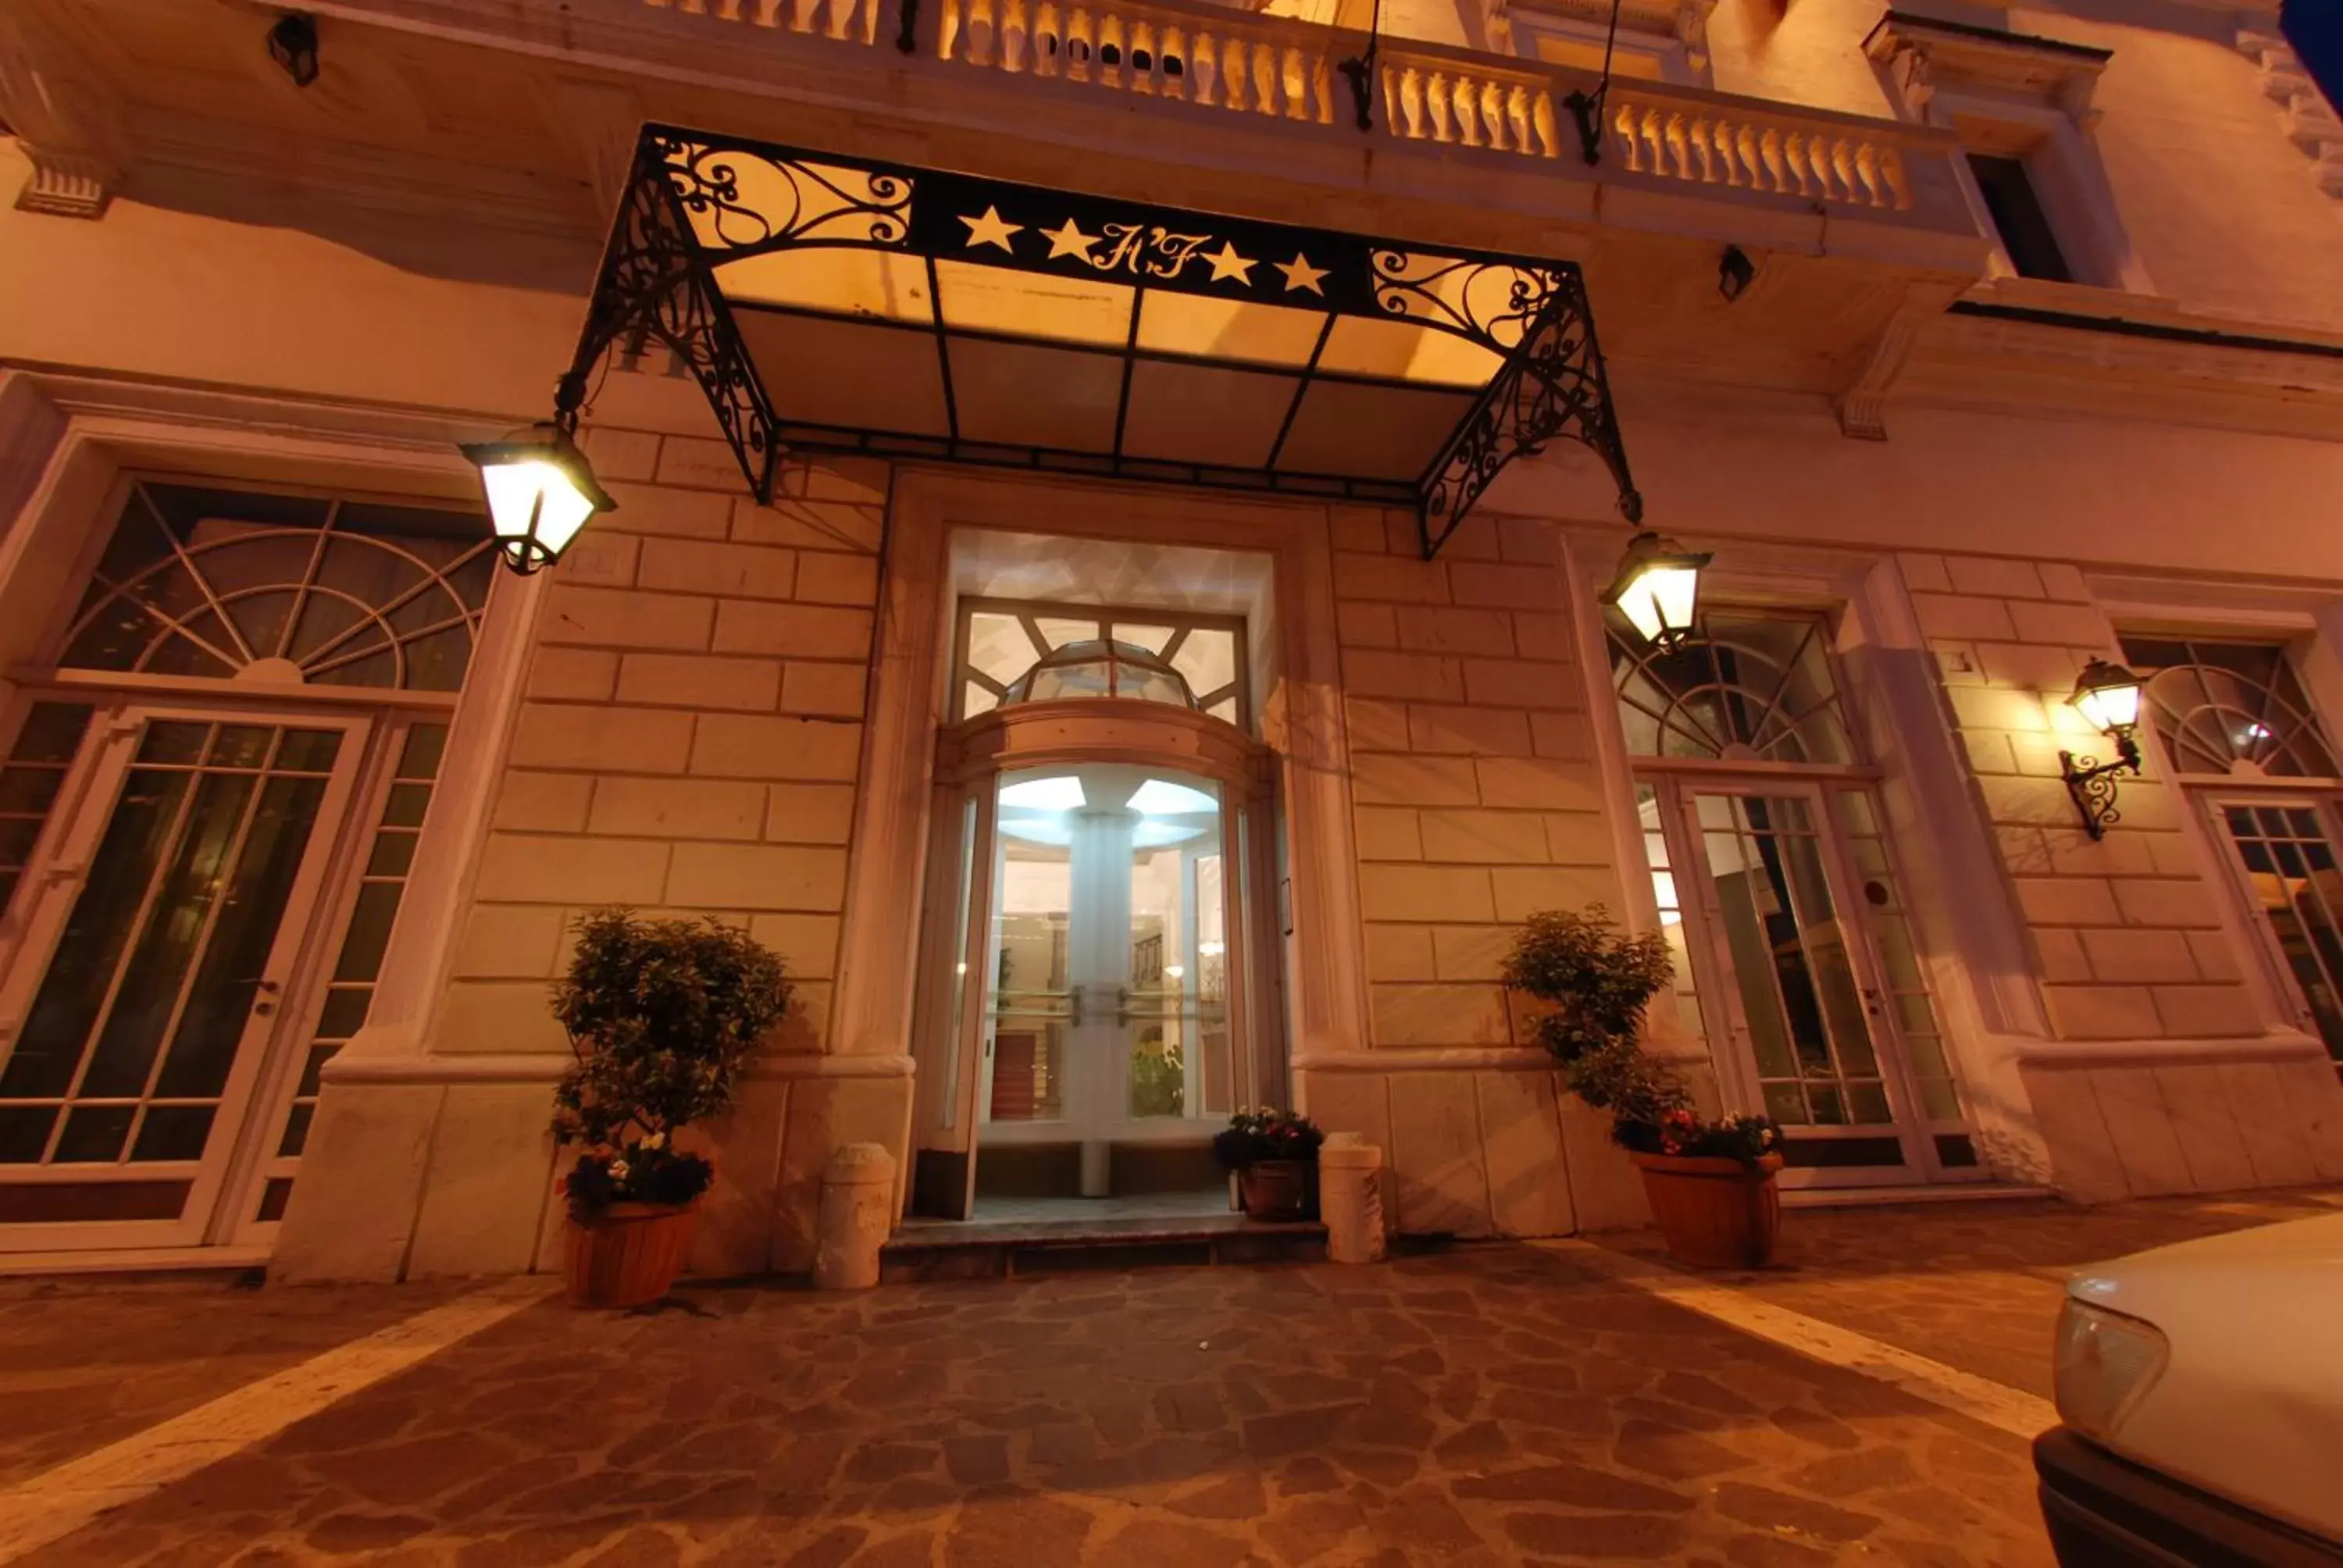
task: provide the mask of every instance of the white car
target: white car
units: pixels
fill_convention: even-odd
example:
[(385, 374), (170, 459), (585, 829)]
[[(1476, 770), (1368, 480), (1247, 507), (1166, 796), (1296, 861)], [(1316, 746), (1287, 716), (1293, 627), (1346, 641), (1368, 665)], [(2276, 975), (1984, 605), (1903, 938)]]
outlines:
[(2235, 1568), (2343, 1564), (2343, 1212), (2179, 1243), (2079, 1271), (2070, 1281), (2056, 1338), (2056, 1406), (2063, 1423), (2039, 1436), (2034, 1449), (2045, 1520), (2063, 1568), (2191, 1564)]

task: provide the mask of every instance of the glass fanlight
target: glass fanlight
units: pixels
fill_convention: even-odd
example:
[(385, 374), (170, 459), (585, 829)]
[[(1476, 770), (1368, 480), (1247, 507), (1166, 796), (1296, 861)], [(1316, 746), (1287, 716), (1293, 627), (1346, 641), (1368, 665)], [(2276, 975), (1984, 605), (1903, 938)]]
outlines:
[(528, 427), (497, 442), (463, 445), (462, 453), (479, 468), (495, 534), (507, 565), (522, 576), (556, 562), (593, 515), (615, 509), (616, 502), (599, 487), (583, 453), (562, 424), (548, 422)]
[(1615, 606), (1641, 636), (1664, 649), (1680, 641), (1692, 631), (1696, 613), (1699, 573), (1713, 558), (1712, 553), (1690, 551), (1676, 541), (1646, 529), (1631, 539), (1614, 580), (1601, 596), (1603, 602)]

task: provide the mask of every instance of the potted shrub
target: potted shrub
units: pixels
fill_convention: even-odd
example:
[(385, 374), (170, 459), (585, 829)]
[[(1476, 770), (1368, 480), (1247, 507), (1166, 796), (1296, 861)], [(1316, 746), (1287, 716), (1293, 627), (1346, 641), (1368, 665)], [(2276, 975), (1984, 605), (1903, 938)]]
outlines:
[(1222, 1166), (1236, 1173), (1243, 1212), (1252, 1220), (1267, 1221), (1296, 1221), (1312, 1218), (1316, 1207), (1316, 1160), (1325, 1135), (1307, 1116), (1276, 1110), (1242, 1110), (1232, 1116), (1228, 1127), (1214, 1136), (1213, 1150)]
[(1701, 1267), (1755, 1268), (1771, 1261), (1779, 1231), (1780, 1130), (1761, 1116), (1702, 1117), (1685, 1083), (1669, 1065), (1644, 1052), (1640, 1041), (1644, 1010), (1671, 977), (1673, 966), (1664, 935), (1624, 936), (1599, 903), (1581, 912), (1552, 911), (1533, 915), (1517, 937), (1503, 970), (1506, 982), (1544, 1003), (1532, 1028), (1564, 1067), (1570, 1091), (1612, 1118), (1612, 1135), (1636, 1165), (1657, 1224), (1673, 1257)]
[(570, 1036), (575, 1060), (556, 1086), (553, 1130), (558, 1139), (580, 1150), (561, 1185), (569, 1213), (568, 1278), (571, 1297), (582, 1304), (622, 1308), (658, 1300), (667, 1292), (688, 1256), (699, 1200), (714, 1180), (710, 1160), (676, 1145), (677, 1132), (729, 1107), (744, 1065), (761, 1036), (785, 1015), (791, 991), (779, 958), (741, 931), (710, 921), (645, 920), (614, 909), (593, 911), (578, 921), (576, 948), (568, 974), (556, 987), (552, 1009)]

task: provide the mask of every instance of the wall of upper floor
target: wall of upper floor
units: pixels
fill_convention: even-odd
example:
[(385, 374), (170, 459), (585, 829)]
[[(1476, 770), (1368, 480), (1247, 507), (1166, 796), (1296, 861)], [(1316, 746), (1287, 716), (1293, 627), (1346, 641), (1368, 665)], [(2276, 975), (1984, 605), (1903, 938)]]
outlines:
[[(2110, 51), (2092, 92), (2080, 137), (2103, 168), (2122, 238), (2139, 269), (2132, 286), (2198, 312), (2263, 323), (2343, 330), (2343, 127), (2320, 150), (2290, 140), (2289, 125), (2315, 126), (2321, 105), (2292, 111), (2271, 92), (2308, 84), (2271, 81), (2286, 65), (2240, 43), (2245, 35), (2278, 35), (2276, 7), (2227, 9), (2174, 0), (2075, 0), (2061, 5), (2010, 5), (1948, 0), (1897, 0), (1896, 11)], [(1707, 26), (1715, 85), (1723, 90), (1867, 116), (1914, 117), (1913, 97), (1864, 48), (1886, 8), (1876, 0), (1721, 0)], [(2047, 194), (2053, 224), (2088, 222)], [(2329, 160), (2333, 195), (2321, 188), (2322, 155)]]

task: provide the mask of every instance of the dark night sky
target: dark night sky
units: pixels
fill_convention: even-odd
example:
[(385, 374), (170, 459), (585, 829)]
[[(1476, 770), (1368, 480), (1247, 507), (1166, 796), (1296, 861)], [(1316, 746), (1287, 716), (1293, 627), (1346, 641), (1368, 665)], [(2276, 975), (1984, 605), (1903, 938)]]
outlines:
[(2282, 13), (2285, 30), (2313, 76), (2319, 82), (2330, 102), (2343, 104), (2343, 0), (2286, 0)]

